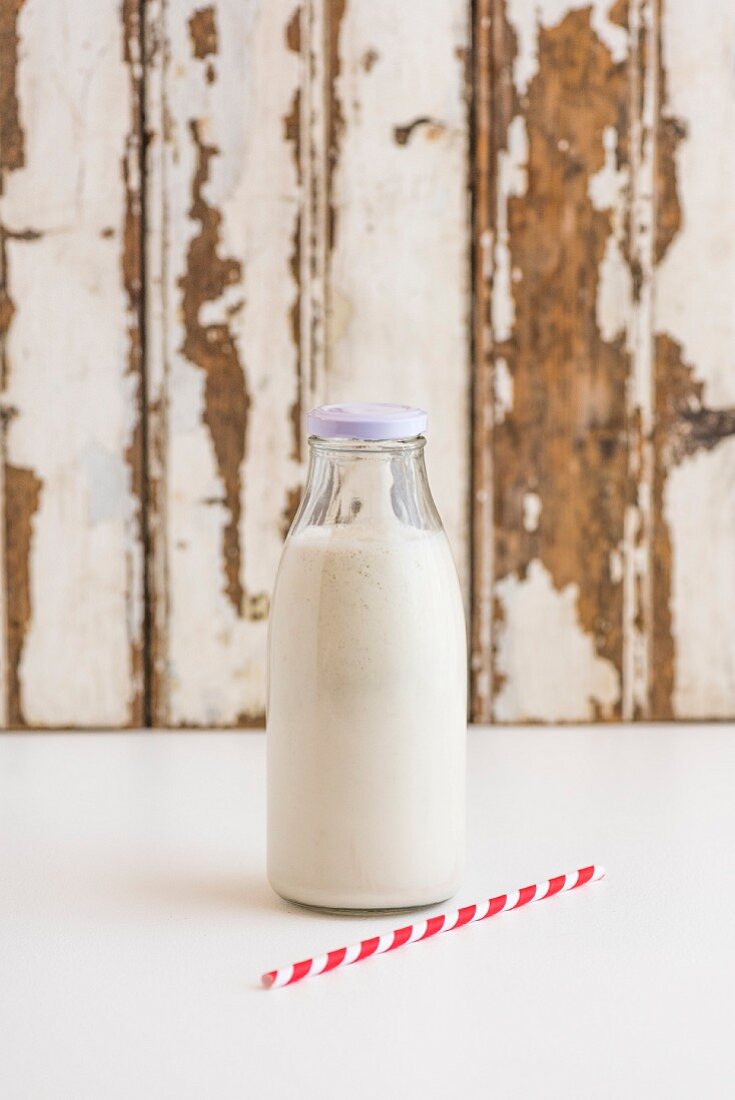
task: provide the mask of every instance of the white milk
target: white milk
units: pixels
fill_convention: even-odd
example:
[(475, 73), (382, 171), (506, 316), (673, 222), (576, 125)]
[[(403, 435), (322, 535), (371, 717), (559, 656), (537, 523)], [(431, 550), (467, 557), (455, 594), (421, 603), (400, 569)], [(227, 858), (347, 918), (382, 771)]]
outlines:
[(310, 528), (289, 537), (280, 566), (270, 621), (270, 675), (267, 734), (269, 760), (268, 875), (273, 888), (284, 897), (312, 905), (340, 908), (386, 908), (425, 904), (450, 897), (459, 884), (464, 854), (464, 799), (466, 715), (466, 636), (458, 578), (444, 531), (421, 531), (393, 523), (389, 529), (354, 525)]

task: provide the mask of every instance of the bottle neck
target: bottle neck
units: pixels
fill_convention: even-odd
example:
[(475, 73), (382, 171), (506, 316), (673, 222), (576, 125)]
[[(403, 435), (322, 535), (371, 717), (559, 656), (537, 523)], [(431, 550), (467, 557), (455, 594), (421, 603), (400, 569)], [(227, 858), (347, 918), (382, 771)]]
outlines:
[(356, 533), (378, 533), (390, 537), (394, 534), (398, 537), (408, 529), (439, 530), (441, 523), (429, 489), (424, 458), (425, 438), (419, 436), (405, 440), (375, 441), (311, 438), (309, 471), (303, 499), (292, 532), (311, 526), (352, 526)]

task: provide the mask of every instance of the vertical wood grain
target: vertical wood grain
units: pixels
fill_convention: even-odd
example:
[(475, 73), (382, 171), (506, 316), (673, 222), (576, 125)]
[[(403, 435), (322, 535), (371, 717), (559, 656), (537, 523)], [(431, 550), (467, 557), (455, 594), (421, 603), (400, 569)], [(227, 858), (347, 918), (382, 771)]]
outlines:
[(99, 3), (91, 8), (77, 0), (58, 8), (33, 0), (4, 3), (0, 13), (0, 306), (2, 474), (2, 608), (0, 672), (3, 723), (14, 727), (105, 726), (138, 725), (143, 718), (143, 609), (140, 282), (140, 33), (136, 4)]
[(153, 411), (154, 537), (156, 724), (193, 725), (250, 723), (261, 716), (264, 702), (264, 653), (269, 593), (286, 520), (301, 478), (300, 449), (293, 446), (294, 407), (300, 411), (302, 384), (294, 324), (299, 295), (298, 252), (301, 196), (294, 110), (303, 62), (293, 21), (300, 18), (294, 3), (224, 2), (199, 5), (178, 0), (151, 9), (149, 38), (156, 43), (149, 78), (148, 123), (150, 130), (148, 254), (149, 259), (148, 334), (153, 357), (148, 398)]

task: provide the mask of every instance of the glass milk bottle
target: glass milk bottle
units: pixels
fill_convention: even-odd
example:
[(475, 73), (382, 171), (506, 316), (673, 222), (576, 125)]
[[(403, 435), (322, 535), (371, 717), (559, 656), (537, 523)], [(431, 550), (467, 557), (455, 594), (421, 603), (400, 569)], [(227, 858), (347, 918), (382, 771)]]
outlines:
[(444, 900), (456, 891), (462, 872), (465, 840), (466, 633), (460, 588), (449, 545), (429, 489), (424, 460), (426, 413), (398, 404), (325, 405), (308, 415), (310, 466), (303, 498), (284, 547), (273, 597), (269, 628), (269, 683), (267, 713), (268, 799), (268, 877), (275, 891), (288, 900), (325, 908), (368, 910), (417, 906)]

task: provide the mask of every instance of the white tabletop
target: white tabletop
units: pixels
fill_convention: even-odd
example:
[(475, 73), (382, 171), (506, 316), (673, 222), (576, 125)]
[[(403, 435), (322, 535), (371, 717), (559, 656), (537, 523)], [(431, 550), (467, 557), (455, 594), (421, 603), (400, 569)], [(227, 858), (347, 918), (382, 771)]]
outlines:
[(0, 1093), (5, 1100), (157, 1098), (387, 1097), (732, 1097), (735, 1051), (732, 1004), (735, 973), (735, 728), (709, 727), (473, 730), (469, 756), (470, 865), (457, 903), (467, 903), (594, 862), (606, 865), (607, 880), (281, 990), (263, 991), (258, 982), (261, 971), (407, 923), (402, 917), (352, 918), (309, 913), (276, 899), (264, 878), (264, 737), (258, 733), (4, 735), (0, 739)]

